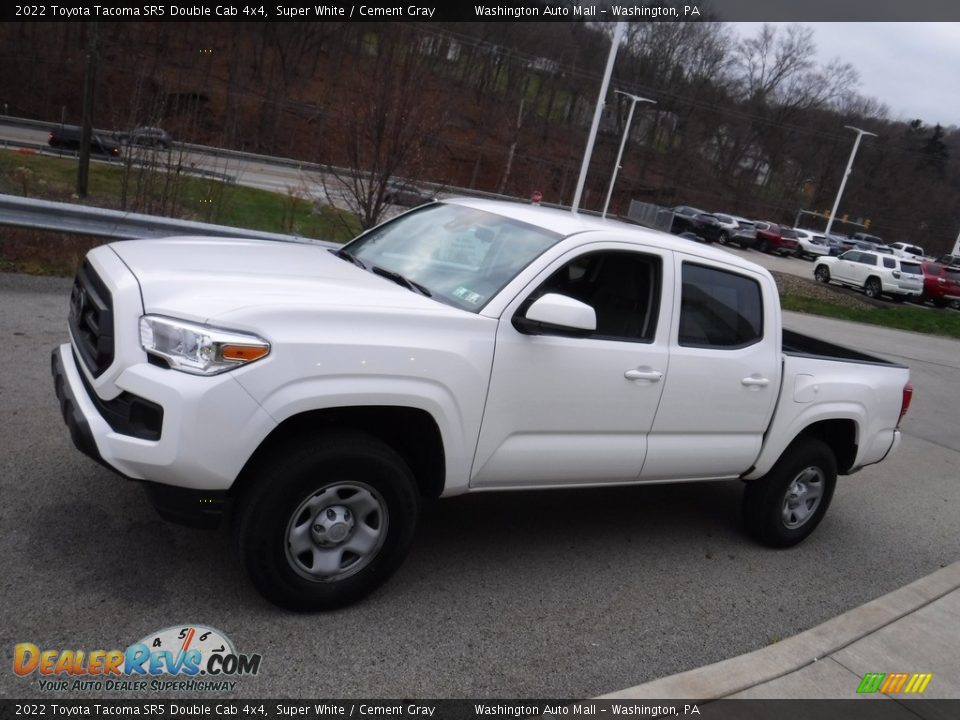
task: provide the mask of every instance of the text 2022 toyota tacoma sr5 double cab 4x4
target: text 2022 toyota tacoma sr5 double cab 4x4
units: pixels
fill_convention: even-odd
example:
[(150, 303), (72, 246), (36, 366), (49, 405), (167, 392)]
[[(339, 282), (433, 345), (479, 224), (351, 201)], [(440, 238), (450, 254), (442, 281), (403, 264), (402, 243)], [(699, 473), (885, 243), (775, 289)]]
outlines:
[(907, 368), (782, 330), (777, 288), (767, 270), (729, 254), (635, 227), (527, 205), (463, 199), (431, 203), (370, 230), (336, 252), (305, 244), (199, 238), (117, 242), (91, 251), (75, 281), (69, 319), (70, 342), (53, 350), (55, 389), (74, 442), (81, 450), (127, 478), (142, 480), (164, 517), (211, 525), (228, 513), (245, 566), (258, 590), (275, 603), (298, 609), (330, 608), (354, 601), (380, 585), (399, 566), (412, 541), (421, 499), (482, 491), (743, 478), (743, 516), (748, 533), (771, 547), (797, 544), (817, 526), (829, 506), (837, 478), (884, 459), (900, 442), (899, 424), (912, 394)]

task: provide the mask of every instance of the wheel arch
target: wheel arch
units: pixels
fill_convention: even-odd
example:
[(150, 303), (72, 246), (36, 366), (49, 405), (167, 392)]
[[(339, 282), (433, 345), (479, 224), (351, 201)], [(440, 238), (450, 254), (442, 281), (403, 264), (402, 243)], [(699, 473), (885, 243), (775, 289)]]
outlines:
[(858, 429), (856, 421), (849, 419), (829, 419), (816, 422), (804, 428), (797, 436), (793, 442), (802, 437), (813, 437), (819, 439), (829, 447), (836, 458), (838, 474), (847, 474), (854, 465), (858, 451)]
[(438, 498), (443, 491), (446, 479), (446, 461), (442, 436), (437, 422), (427, 411), (419, 408), (399, 406), (371, 406), (337, 407), (305, 411), (285, 419), (265, 438), (247, 461), (230, 491), (231, 495), (240, 496), (255, 478), (254, 468), (274, 452), (282, 452), (284, 446), (332, 432), (353, 432), (377, 438), (389, 446), (406, 462), (414, 476), (421, 496), (429, 498)]

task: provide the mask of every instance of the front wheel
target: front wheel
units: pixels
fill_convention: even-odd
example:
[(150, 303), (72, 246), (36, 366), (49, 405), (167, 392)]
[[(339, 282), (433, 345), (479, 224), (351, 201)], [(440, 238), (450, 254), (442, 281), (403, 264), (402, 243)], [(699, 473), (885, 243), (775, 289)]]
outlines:
[(721, 245), (726, 245), (728, 241), (728, 234), (723, 230), (717, 237), (717, 242)]
[(757, 250), (763, 253), (767, 253), (769, 250), (769, 243), (765, 240), (759, 240), (756, 246)]
[(823, 518), (832, 499), (837, 476), (836, 459), (830, 447), (816, 437), (801, 437), (794, 441), (764, 478), (747, 482), (743, 498), (743, 520), (747, 532), (759, 542), (772, 547), (788, 547), (798, 544), (814, 530)]
[(814, 272), (814, 276), (816, 280), (822, 283), (830, 283), (830, 272), (828, 268), (824, 265), (820, 265), (816, 267)]
[(311, 437), (262, 459), (250, 470), (252, 486), (242, 499), (237, 534), (240, 555), (255, 587), (272, 603), (294, 610), (327, 610), (343, 606), (363, 598), (385, 582), (402, 562), (412, 541), (419, 511), (419, 500), (414, 479), (404, 460), (391, 448), (373, 437), (348, 434), (329, 436), (321, 440)]

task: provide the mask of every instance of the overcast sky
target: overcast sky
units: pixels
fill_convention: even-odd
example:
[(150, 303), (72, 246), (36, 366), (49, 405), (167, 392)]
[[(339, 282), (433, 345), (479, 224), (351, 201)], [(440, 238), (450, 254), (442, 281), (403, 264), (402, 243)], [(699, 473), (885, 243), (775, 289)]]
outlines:
[[(960, 127), (960, 23), (897, 23), (861, 22), (857, 23), (801, 23), (813, 28), (821, 62), (827, 62), (836, 57), (853, 65), (860, 75), (859, 93), (879, 100), (889, 107), (892, 119), (910, 120), (918, 117), (931, 126), (937, 123)], [(763, 23), (735, 23), (743, 36), (754, 35)]]

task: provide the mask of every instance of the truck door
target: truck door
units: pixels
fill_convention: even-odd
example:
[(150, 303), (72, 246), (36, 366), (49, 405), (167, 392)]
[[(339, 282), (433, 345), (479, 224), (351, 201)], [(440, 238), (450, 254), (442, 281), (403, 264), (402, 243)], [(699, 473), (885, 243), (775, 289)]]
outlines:
[[(669, 321), (673, 302), (672, 293), (663, 298), (664, 279), (673, 277), (673, 254), (656, 248), (643, 249), (632, 243), (603, 242), (574, 250), (554, 262), (506, 308), (500, 320), (489, 389), (471, 480), (471, 487), (523, 487), (636, 481), (643, 465), (648, 434), (654, 420), (668, 368)], [(512, 320), (547, 292), (563, 295), (591, 306), (597, 315), (596, 331), (585, 335), (547, 329), (531, 334), (517, 329)]]
[(680, 308), (674, 319), (669, 373), (665, 378), (663, 395), (649, 439), (647, 457), (640, 479), (649, 480), (737, 477), (753, 464), (761, 448), (763, 435), (770, 423), (779, 390), (781, 369), (779, 327), (775, 304), (764, 303), (764, 288), (770, 282), (759, 273), (691, 256), (679, 255), (675, 273), (675, 306)]

